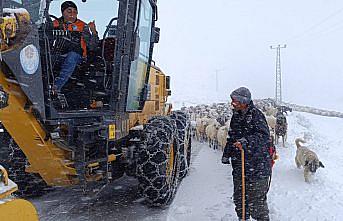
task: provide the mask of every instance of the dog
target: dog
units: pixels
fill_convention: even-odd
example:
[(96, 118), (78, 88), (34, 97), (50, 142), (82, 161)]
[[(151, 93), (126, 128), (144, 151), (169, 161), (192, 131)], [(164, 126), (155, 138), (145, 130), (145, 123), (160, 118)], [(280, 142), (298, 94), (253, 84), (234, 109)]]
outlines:
[(287, 126), (288, 128), (287, 120), (283, 113), (282, 112), (278, 112), (276, 117), (275, 132), (275, 143), (278, 144), (279, 138), (282, 137), (282, 141), (283, 147), (285, 147), (285, 143), (287, 138)]
[(310, 174), (314, 174), (317, 170), (320, 167), (324, 168), (323, 162), (319, 161), (319, 160), (315, 152), (306, 147), (301, 145), (300, 143), (305, 143), (305, 142), (302, 138), (297, 138), (295, 141), (297, 148), (296, 154), (295, 161), (297, 168), (301, 168), (301, 165), (304, 169), (304, 176), (305, 182), (309, 183), (309, 180)]

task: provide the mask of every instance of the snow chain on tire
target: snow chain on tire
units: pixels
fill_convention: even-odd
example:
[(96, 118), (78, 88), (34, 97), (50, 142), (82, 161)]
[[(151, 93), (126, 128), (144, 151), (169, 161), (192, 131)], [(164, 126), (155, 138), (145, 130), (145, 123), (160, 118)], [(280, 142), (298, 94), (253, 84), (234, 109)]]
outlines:
[(138, 145), (139, 157), (137, 165), (137, 176), (140, 184), (140, 188), (144, 197), (151, 206), (164, 206), (169, 204), (173, 199), (177, 189), (179, 181), (180, 164), (179, 147), (177, 137), (176, 122), (169, 117), (163, 116), (152, 117), (144, 127), (141, 141)]
[(170, 117), (176, 121), (176, 123), (178, 134), (178, 138), (180, 149), (180, 157), (181, 163), (180, 174), (180, 178), (184, 178), (187, 174), (189, 169), (190, 164), (191, 152), (191, 133), (190, 122), (189, 118), (186, 113), (185, 113), (181, 111), (173, 111)]

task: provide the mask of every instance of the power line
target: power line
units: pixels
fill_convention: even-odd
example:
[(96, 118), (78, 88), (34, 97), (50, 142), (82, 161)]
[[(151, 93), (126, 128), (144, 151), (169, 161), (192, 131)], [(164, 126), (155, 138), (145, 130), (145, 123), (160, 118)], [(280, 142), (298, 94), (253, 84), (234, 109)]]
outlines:
[(317, 23), (316, 23), (313, 25), (309, 27), (309, 28), (298, 34), (293, 36), (286, 40), (288, 42), (294, 40), (296, 40), (300, 38), (310, 32), (314, 29), (333, 17), (334, 17), (339, 14), (343, 11), (343, 8), (342, 8), (340, 9), (339, 9), (333, 13), (329, 15)]
[(340, 21), (325, 29), (321, 31), (315, 32), (313, 32), (309, 38), (307, 38), (305, 39), (311, 40), (319, 38), (322, 36), (324, 36), (331, 33), (342, 29), (343, 27), (343, 23), (341, 19)]

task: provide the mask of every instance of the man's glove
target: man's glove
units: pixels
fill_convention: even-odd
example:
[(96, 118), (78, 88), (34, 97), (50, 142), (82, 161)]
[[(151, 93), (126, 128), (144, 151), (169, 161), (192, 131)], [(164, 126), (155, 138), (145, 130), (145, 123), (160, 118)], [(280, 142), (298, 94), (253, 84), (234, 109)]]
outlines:
[(222, 157), (222, 163), (225, 164), (230, 164), (230, 158), (223, 156)]
[(222, 157), (222, 163), (225, 164), (230, 164), (230, 162), (231, 152), (230, 154), (232, 147), (231, 149), (228, 145), (230, 144), (228, 143), (227, 143), (224, 149)]
[(237, 149), (242, 150), (243, 148), (242, 144), (238, 141), (233, 144)]
[(243, 137), (239, 139), (233, 144), (237, 149), (242, 150), (244, 145), (245, 146), (246, 146), (248, 142), (244, 137)]

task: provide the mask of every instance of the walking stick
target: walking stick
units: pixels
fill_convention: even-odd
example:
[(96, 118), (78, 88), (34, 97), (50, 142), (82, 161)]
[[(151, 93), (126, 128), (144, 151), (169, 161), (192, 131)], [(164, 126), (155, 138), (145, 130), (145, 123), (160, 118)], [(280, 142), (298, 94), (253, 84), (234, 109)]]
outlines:
[(244, 154), (244, 150), (242, 147), (241, 151), (241, 155), (242, 177), (242, 220), (245, 221), (245, 163)]

